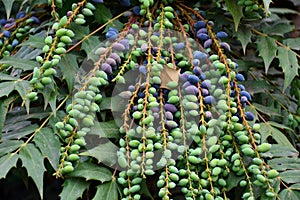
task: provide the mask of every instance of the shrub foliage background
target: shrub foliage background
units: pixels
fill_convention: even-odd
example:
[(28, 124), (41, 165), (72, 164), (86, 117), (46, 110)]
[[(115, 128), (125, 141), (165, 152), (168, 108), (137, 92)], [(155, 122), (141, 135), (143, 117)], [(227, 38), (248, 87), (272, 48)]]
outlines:
[[(180, 1), (172, 0), (117, 1), (87, 0), (78, 1), (54, 0), (11, 1), (2, 0), (0, 26), (0, 130), (1, 135), (0, 152), (0, 174), (1, 196), (5, 199), (112, 199), (208, 199), (300, 199), (299, 141), (300, 105), (299, 53), (300, 47), (298, 2), (294, 0), (280, 2), (245, 0)], [(111, 93), (116, 86), (118, 93)], [(117, 106), (121, 101), (125, 107)]]

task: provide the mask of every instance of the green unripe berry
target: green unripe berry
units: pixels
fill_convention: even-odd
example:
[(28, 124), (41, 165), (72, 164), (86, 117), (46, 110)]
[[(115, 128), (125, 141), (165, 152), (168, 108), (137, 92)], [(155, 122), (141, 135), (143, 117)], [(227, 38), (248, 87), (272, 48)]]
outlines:
[(74, 167), (70, 165), (67, 165), (63, 167), (62, 172), (63, 173), (69, 173), (73, 171), (74, 171)]
[(70, 152), (75, 152), (79, 150), (80, 148), (80, 146), (76, 144), (73, 144), (70, 148)]
[(79, 160), (79, 156), (76, 154), (70, 154), (67, 158), (68, 161), (74, 162)]
[(268, 143), (262, 143), (262, 144), (258, 146), (258, 151), (262, 153), (269, 151), (272, 145)]
[(41, 79), (41, 83), (45, 85), (47, 85), (51, 83), (52, 81), (53, 80), (49, 77), (44, 77)]

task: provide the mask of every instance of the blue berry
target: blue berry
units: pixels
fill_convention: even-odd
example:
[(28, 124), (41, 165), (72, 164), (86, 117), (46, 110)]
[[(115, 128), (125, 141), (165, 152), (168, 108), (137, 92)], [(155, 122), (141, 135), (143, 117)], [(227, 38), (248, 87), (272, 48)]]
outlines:
[(194, 26), (196, 29), (205, 28), (206, 26), (206, 22), (204, 21), (197, 21), (194, 25)]
[(7, 20), (5, 19), (0, 19), (0, 25), (3, 26), (7, 23)]
[(209, 90), (211, 87), (211, 83), (207, 81), (203, 81), (201, 84), (201, 88), (204, 88)]
[(208, 35), (205, 33), (199, 33), (201, 34), (197, 34), (197, 36), (201, 41), (205, 41), (209, 39), (210, 38), (209, 35)]
[(98, 3), (103, 3), (103, 0), (93, 0), (93, 2)]
[(204, 88), (203, 90), (202, 88), (202, 96), (208, 96), (209, 95), (209, 91), (208, 90)]
[(228, 37), (228, 34), (226, 32), (222, 31), (221, 31), (217, 33), (216, 36), (217, 38), (222, 39)]
[[(200, 67), (198, 67), (198, 65), (195, 65), (196, 67), (193, 68), (193, 72), (196, 76), (200, 76), (200, 75), (202, 71)], [(197, 60), (199, 59), (195, 59), (193, 60)], [(199, 62), (200, 62), (200, 61), (199, 60)]]
[(205, 80), (206, 76), (206, 74), (202, 72), (199, 77), (202, 81)]
[(193, 85), (191, 85), (185, 88), (185, 92), (189, 94), (194, 94), (194, 95), (198, 94), (199, 90), (198, 92), (198, 88)]
[(251, 112), (246, 112), (245, 115), (247, 120), (249, 121), (253, 121), (255, 117), (253, 113)]
[(26, 13), (22, 11), (16, 14), (16, 19), (18, 19), (22, 18), (26, 16)]
[(200, 64), (200, 60), (198, 59), (193, 59), (192, 64), (195, 66), (199, 66)]
[(203, 33), (207, 33), (207, 29), (206, 28), (202, 28), (198, 30), (197, 33), (198, 34)]
[(40, 22), (40, 21), (37, 17), (33, 16), (29, 18), (32, 19), (34, 23), (39, 24)]
[(195, 75), (189, 75), (187, 78), (187, 79), (191, 84), (195, 84), (199, 82), (201, 80)]
[(12, 46), (15, 47), (19, 44), (18, 40), (14, 39), (12, 42)]
[(242, 103), (246, 103), (248, 101), (247, 97), (243, 96), (242, 95), (241, 99), (240, 99)]
[(193, 55), (194, 57), (194, 59), (200, 59), (198, 60), (206, 59), (207, 58), (207, 54), (204, 53), (200, 51), (194, 51)]
[(248, 100), (249, 101), (253, 100), (252, 99), (250, 94), (246, 91), (241, 91), (240, 95), (241, 93), (241, 96), (245, 96)]
[(147, 69), (145, 65), (143, 65), (139, 67), (139, 72), (143, 74), (144, 75), (148, 74), (147, 73)]
[(11, 36), (11, 32), (7, 30), (6, 29), (3, 33), (4, 37), (8, 37), (7, 38)]
[(211, 104), (215, 103), (215, 100), (213, 96), (206, 96), (204, 99), (204, 103), (207, 104)]
[(183, 42), (181, 43), (177, 43), (174, 48), (175, 50), (179, 50), (184, 49), (185, 45)]
[(225, 42), (221, 42), (220, 45), (220, 46), (226, 50), (230, 51), (231, 49), (229, 44)]
[(212, 39), (209, 39), (205, 41), (203, 45), (204, 48), (209, 48), (212, 44)]
[(140, 10), (141, 10), (139, 6), (134, 6), (133, 9), (133, 13), (136, 15), (140, 15)]
[(129, 7), (130, 5), (130, 0), (120, 0), (120, 4), (125, 7)]
[(245, 79), (243, 75), (239, 73), (235, 75), (237, 76), (236, 77), (237, 81), (245, 81)]
[(242, 85), (240, 84), (239, 83), (238, 88), (240, 88), (241, 91), (244, 91), (245, 89), (246, 88)]

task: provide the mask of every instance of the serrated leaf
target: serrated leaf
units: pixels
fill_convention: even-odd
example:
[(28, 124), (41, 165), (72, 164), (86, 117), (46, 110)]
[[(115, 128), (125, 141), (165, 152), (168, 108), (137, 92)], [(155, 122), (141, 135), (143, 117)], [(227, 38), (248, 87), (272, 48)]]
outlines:
[(23, 100), (25, 100), (25, 105), (27, 112), (28, 113), (29, 113), (29, 109), (30, 101), (27, 97), (27, 94), (30, 89), (31, 85), (30, 85), (29, 81), (25, 80), (20, 81), (16, 82), (15, 87), (15, 88), (18, 92)]
[(117, 160), (116, 153), (117, 152), (119, 148), (114, 144), (111, 142), (107, 142), (109, 143), (100, 144), (97, 146), (85, 152), (81, 153), (80, 154), (80, 155), (87, 156), (91, 156), (97, 159), (98, 161), (103, 163), (109, 166), (111, 166), (115, 164)]
[(288, 158), (275, 158), (268, 161), (268, 165), (273, 169), (275, 169), (279, 171), (282, 171), (290, 169), (296, 170), (295, 169), (299, 170), (300, 168), (300, 159), (295, 157), (290, 157), (292, 158), (286, 157)]
[(264, 142), (265, 142), (268, 137), (270, 136), (280, 145), (284, 146), (288, 146), (292, 148), (293, 148), (293, 146), (287, 138), (281, 131), (267, 123), (260, 123), (261, 128), (258, 130), (261, 135), (261, 141)]
[(300, 170), (287, 170), (285, 171), (280, 173), (280, 177), (282, 181), (283, 180), (285, 182), (290, 184), (291, 183), (298, 183), (300, 180)]
[(284, 82), (283, 91), (287, 88), (295, 77), (296, 76), (298, 75), (298, 70), (300, 67), (298, 63), (297, 56), (295, 53), (290, 50), (283, 47), (278, 47), (278, 55), (279, 63), (280, 67), (282, 67), (284, 74)]
[(95, 164), (87, 162), (80, 162), (73, 172), (69, 173), (67, 176), (67, 177), (71, 177), (84, 178), (88, 181), (89, 180), (97, 180), (102, 182), (111, 181), (112, 177), (112, 175), (111, 171), (107, 168), (99, 166)]
[(3, 57), (0, 61), (0, 64), (8, 64), (12, 66), (16, 69), (22, 69), (23, 71), (32, 70), (35, 68), (33, 67), (38, 67), (39, 65), (38, 63), (34, 61), (28, 60), (23, 59), (9, 56), (5, 56), (7, 57)]
[(7, 98), (3, 100), (0, 99), (0, 112), (1, 110), (0, 115), (0, 141), (2, 138), (2, 132), (6, 118), (6, 115), (8, 111), (9, 105), (13, 99), (14, 98)]
[(33, 125), (29, 125), (24, 127), (20, 129), (15, 128), (17, 129), (7, 132), (3, 133), (3, 140), (18, 139), (20, 139), (32, 133), (39, 127), (38, 124), (31, 124)]
[(7, 81), (9, 82), (4, 82), (0, 83), (0, 97), (7, 96), (14, 90), (14, 82), (12, 81)]
[(114, 120), (106, 122), (102, 122), (94, 123), (96, 124), (92, 127), (90, 133), (89, 131), (89, 135), (98, 135), (99, 137), (112, 138), (119, 138), (119, 128)]
[(60, 153), (59, 148), (60, 150), (60, 142), (58, 138), (55, 134), (53, 130), (49, 128), (42, 128), (35, 136), (33, 140), (33, 141), (40, 150), (41, 151), (43, 156), (47, 158), (54, 169), (56, 169), (59, 163)]
[(0, 73), (0, 81), (9, 81), (18, 80), (18, 78), (11, 75), (6, 74), (2, 73)]
[(44, 98), (44, 107), (45, 111), (48, 105), (49, 104), (54, 115), (55, 117), (56, 115), (56, 99), (57, 95), (58, 91), (57, 93), (57, 88), (56, 84), (52, 84), (52, 85), (49, 86), (51, 87), (46, 87), (41, 91), (43, 92), (41, 92)]
[(76, 200), (82, 197), (84, 191), (88, 188), (89, 188), (91, 182), (88, 182), (83, 179), (79, 178), (70, 178), (65, 180), (63, 185), (63, 189), (59, 196), (60, 196), (62, 200)]
[(96, 7), (95, 13), (94, 11), (95, 20), (101, 24), (104, 24), (105, 23), (113, 17), (112, 13), (111, 13), (110, 9), (108, 9), (105, 5), (101, 4), (97, 4)]
[(43, 198), (43, 177), (44, 173), (46, 170), (44, 166), (44, 158), (37, 148), (32, 144), (28, 144), (24, 146), (21, 149), (19, 154), (22, 161), (23, 165), (26, 169), (28, 173), (28, 176), (32, 177), (32, 178), (38, 189), (41, 198)]
[(289, 189), (286, 189), (282, 190), (279, 194), (279, 198), (283, 200), (300, 200), (300, 191), (293, 190)]
[(16, 1), (14, 0), (2, 0), (3, 3), (5, 8), (6, 14), (7, 19), (10, 18), (11, 11), (13, 6), (13, 3)]
[(68, 87), (69, 92), (71, 93), (74, 88), (74, 84), (75, 78), (77, 74), (79, 68), (78, 65), (76, 58), (76, 56), (72, 54), (67, 54), (67, 55), (62, 57), (61, 61), (58, 65), (63, 75), (63, 76), (66, 80)]
[(238, 5), (236, 2), (236, 0), (225, 0), (226, 5), (231, 14), (232, 14), (235, 26), (235, 31), (239, 30), (238, 29), (239, 24), (241, 19), (243, 16), (243, 7)]
[(268, 157), (272, 158), (277, 157), (296, 157), (300, 154), (299, 153), (294, 147), (278, 145), (279, 144), (272, 144), (272, 145), (271, 149), (267, 152), (262, 154), (263, 157)]
[(118, 199), (118, 187), (116, 182), (115, 180), (110, 182), (101, 184), (97, 186), (97, 191), (94, 197), (93, 196), (93, 200), (110, 200), (114, 199), (114, 200)]
[(246, 48), (247, 46), (251, 41), (252, 32), (251, 29), (246, 26), (241, 26), (238, 28), (237, 35), (237, 39), (241, 42), (243, 50), (243, 53), (246, 54)]
[(260, 36), (256, 42), (259, 53), (259, 56), (261, 56), (264, 62), (265, 66), (265, 73), (267, 73), (270, 65), (274, 58), (275, 58), (277, 50), (277, 47), (276, 40), (270, 37), (266, 36)]
[(286, 20), (281, 20), (275, 23), (270, 26), (266, 26), (268, 27), (264, 28), (264, 32), (268, 34), (269, 35), (276, 35), (284, 37), (284, 33), (285, 34), (294, 30), (295, 28), (294, 26), (290, 24), (290, 21)]
[(47, 32), (46, 31), (42, 31), (42, 32), (35, 35), (33, 35), (29, 36), (28, 40), (25, 41), (20, 44), (22, 46), (28, 46), (33, 48), (42, 49), (45, 44), (44, 40), (45, 40)]
[(281, 113), (279, 113), (278, 109), (272, 107), (261, 105), (262, 104), (253, 103), (253, 105), (255, 108), (256, 109), (261, 112), (269, 116), (281, 116)]
[(7, 174), (11, 168), (16, 167), (17, 162), (19, 158), (18, 154), (8, 154), (0, 158), (0, 179), (5, 178)]
[(6, 141), (1, 143), (0, 146), (0, 157), (13, 151), (20, 147), (24, 142), (21, 140), (8, 140)]
[(285, 39), (283, 40), (283, 44), (287, 46), (292, 49), (296, 50), (300, 50), (300, 38), (287, 38), (289, 39)]

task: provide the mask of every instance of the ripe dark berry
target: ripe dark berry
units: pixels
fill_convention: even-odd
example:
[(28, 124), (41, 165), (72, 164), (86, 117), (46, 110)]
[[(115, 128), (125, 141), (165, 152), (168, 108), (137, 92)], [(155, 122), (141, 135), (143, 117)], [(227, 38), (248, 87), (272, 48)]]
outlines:
[(239, 73), (235, 75), (237, 76), (235, 77), (237, 80), (238, 81), (245, 81), (245, 79), (243, 75)]
[(255, 117), (253, 113), (250, 112), (246, 112), (245, 115), (247, 120), (250, 121), (254, 120)]
[(194, 26), (196, 29), (205, 28), (206, 26), (206, 22), (204, 21), (197, 21), (194, 25)]
[(241, 91), (240, 95), (241, 93), (241, 96), (245, 96), (248, 100), (249, 101), (253, 100), (252, 99), (250, 94), (246, 91)]
[(195, 75), (189, 75), (187, 78), (188, 81), (192, 84), (196, 84), (201, 80)]
[(216, 36), (217, 38), (222, 39), (228, 37), (228, 34), (226, 32), (222, 31), (221, 31), (217, 33)]
[(210, 38), (209, 35), (208, 35), (205, 33), (199, 33), (201, 34), (197, 34), (197, 36), (201, 41), (205, 41), (209, 39)]

